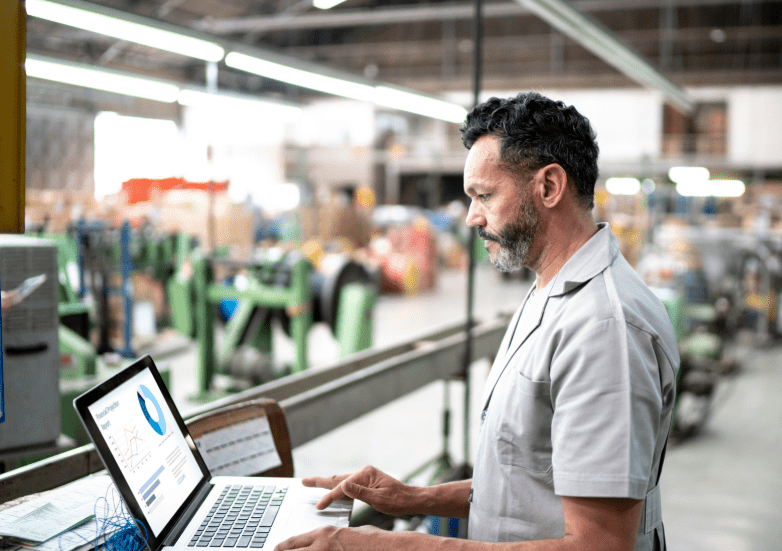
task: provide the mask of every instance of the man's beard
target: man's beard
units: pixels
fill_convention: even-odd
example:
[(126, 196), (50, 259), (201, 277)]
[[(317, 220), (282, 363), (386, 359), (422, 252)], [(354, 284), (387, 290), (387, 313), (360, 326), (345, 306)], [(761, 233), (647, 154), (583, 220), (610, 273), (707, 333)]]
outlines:
[(478, 234), (482, 239), (496, 241), (501, 246), (495, 258), (490, 258), (493, 265), (502, 272), (510, 272), (520, 269), (525, 265), (529, 266), (529, 253), (532, 243), (540, 228), (540, 217), (530, 197), (525, 197), (522, 203), (518, 219), (502, 228), (498, 235), (488, 233), (482, 227), (478, 227)]

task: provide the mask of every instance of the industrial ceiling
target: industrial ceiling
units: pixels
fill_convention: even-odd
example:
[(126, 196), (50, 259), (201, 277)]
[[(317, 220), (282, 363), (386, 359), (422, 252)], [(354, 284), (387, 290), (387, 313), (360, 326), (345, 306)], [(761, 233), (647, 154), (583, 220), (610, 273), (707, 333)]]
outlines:
[[(93, 3), (212, 36), (220, 40), (283, 54), (292, 58), (434, 95), (449, 91), (471, 90), (473, 51), (471, 20), (474, 12), (472, 2), (383, 0), (348, 0), (328, 10), (315, 9), (310, 0), (98, 0)], [(605, 29), (677, 86), (782, 83), (782, 0), (572, 0), (567, 4)], [(483, 88), (497, 90), (540, 89), (570, 87), (591, 88), (639, 85), (602, 59), (525, 8), (522, 1), (486, 0), (484, 7)], [(201, 61), (30, 16), (28, 20), (28, 53), (202, 86), (206, 84), (207, 63)], [(217, 85), (223, 90), (302, 101), (313, 95), (311, 90), (228, 68), (223, 60), (218, 67)]]

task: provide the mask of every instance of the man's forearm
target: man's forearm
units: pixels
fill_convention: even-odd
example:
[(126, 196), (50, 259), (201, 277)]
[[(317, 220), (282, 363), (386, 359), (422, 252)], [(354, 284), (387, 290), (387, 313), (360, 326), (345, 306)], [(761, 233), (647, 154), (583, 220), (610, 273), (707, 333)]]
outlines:
[(466, 480), (419, 488), (418, 496), (416, 513), (437, 516), (468, 519), (470, 505), (469, 496), (472, 480)]

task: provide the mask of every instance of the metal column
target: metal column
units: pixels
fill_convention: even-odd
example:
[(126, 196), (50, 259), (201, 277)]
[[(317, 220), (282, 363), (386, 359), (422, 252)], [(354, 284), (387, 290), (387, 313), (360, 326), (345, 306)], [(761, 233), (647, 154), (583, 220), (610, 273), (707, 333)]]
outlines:
[(21, 0), (0, 1), (0, 80), (3, 84), (0, 88), (0, 233), (24, 233), (25, 182), (25, 128), (26, 106), (25, 102), (26, 86), (24, 66), (26, 48), (26, 14)]

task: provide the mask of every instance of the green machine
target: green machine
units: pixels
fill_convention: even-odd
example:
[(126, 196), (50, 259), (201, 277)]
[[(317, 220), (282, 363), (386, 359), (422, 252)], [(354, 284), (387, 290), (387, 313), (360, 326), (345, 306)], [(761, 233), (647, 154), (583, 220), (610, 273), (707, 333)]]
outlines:
[(695, 295), (681, 284), (674, 288), (653, 289), (666, 308), (672, 323), (677, 340), (681, 363), (677, 379), (676, 401), (673, 416), (672, 435), (679, 438), (689, 436), (696, 432), (705, 424), (711, 405), (711, 398), (720, 376), (727, 371), (730, 361), (726, 358), (723, 339), (715, 328), (725, 313), (710, 303), (693, 300)]
[[(313, 323), (326, 322), (338, 341), (341, 357), (372, 346), (372, 312), (377, 295), (377, 282), (363, 266), (342, 255), (328, 255), (317, 269), (300, 253), (290, 252), (279, 258), (265, 258), (252, 262), (241, 262), (217, 258), (196, 257), (169, 282), (173, 326), (185, 335), (194, 336), (199, 342), (199, 393), (204, 400), (213, 396), (212, 380), (218, 372), (259, 384), (289, 373), (301, 372), (307, 368), (308, 334)], [(272, 361), (273, 344), (272, 323), (276, 319), (294, 344), (295, 359), (290, 367), (276, 370)], [(236, 306), (224, 327), (219, 342), (216, 337), (217, 307), (233, 300)], [(224, 284), (215, 281), (215, 271), (241, 273), (244, 284)]]
[[(97, 384), (115, 370), (99, 361), (99, 348), (108, 349), (107, 313), (108, 275), (112, 270), (122, 270), (126, 280), (131, 269), (153, 270), (155, 277), (165, 281), (171, 277), (192, 246), (190, 238), (181, 234), (155, 235), (147, 231), (131, 232), (127, 223), (120, 229), (106, 228), (101, 224), (88, 226), (83, 220), (68, 234), (48, 234), (37, 231), (36, 236), (55, 242), (58, 253), (58, 286), (59, 292), (58, 311), (60, 318), (58, 333), (60, 354), (72, 360), (61, 365), (59, 373), (62, 418), (61, 431), (81, 444), (90, 442), (72, 408), (72, 399)], [(90, 271), (91, 292), (101, 320), (98, 348), (90, 341), (93, 325), (89, 305), (80, 297), (87, 294), (85, 269)], [(79, 291), (73, 283), (73, 273), (76, 268), (80, 272)], [(164, 379), (170, 384), (170, 372), (163, 370)]]
[(61, 370), (61, 376), (71, 377), (95, 376), (97, 352), (89, 340), (91, 325), (88, 306), (81, 300), (74, 289), (71, 277), (70, 267), (77, 267), (79, 260), (79, 251), (75, 240), (67, 234), (48, 234), (38, 233), (34, 235), (53, 242), (57, 248), (58, 270), (58, 312), (60, 320), (58, 331), (60, 353), (68, 355), (74, 359), (73, 368)]

